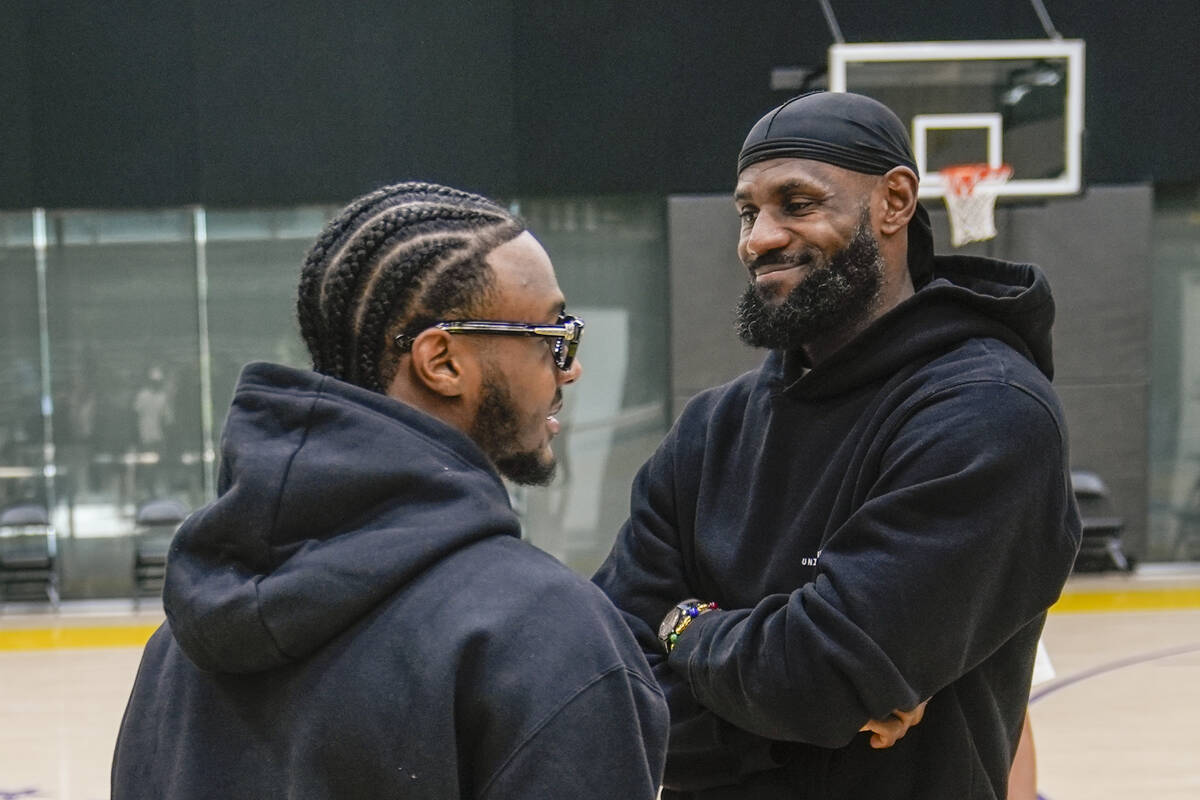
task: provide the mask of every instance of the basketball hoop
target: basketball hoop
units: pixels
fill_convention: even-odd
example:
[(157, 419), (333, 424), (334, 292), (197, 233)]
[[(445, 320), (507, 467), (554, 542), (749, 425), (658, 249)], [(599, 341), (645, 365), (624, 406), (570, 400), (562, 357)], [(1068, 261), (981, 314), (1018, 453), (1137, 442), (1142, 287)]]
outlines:
[(1006, 164), (994, 167), (987, 164), (965, 164), (949, 166), (939, 170), (945, 187), (944, 198), (950, 220), (953, 246), (958, 247), (970, 242), (991, 239), (997, 235), (994, 220), (994, 208), (998, 190), (1012, 175), (1012, 168)]

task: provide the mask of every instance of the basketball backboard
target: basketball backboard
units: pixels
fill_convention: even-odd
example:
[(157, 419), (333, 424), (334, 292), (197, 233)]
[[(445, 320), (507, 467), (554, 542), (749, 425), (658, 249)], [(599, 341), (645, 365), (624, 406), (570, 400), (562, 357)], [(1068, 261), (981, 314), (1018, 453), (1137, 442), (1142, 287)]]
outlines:
[(921, 180), (920, 197), (944, 197), (945, 187), (939, 168), (966, 163), (1008, 164), (1012, 169), (1012, 178), (997, 190), (997, 195), (1034, 197), (1077, 194), (1082, 186), (1084, 44), (1081, 40), (997, 41), (857, 44), (834, 44), (829, 51), (829, 90), (848, 91), (873, 97), (891, 108), (909, 127)]

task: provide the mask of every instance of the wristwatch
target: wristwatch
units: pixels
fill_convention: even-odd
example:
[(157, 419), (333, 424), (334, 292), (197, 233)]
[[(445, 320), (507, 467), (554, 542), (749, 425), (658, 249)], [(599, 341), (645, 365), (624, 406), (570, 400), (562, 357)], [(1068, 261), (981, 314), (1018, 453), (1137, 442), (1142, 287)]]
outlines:
[(675, 605), (664, 617), (659, 627), (658, 638), (668, 654), (674, 647), (679, 635), (688, 627), (695, 618), (704, 613), (717, 609), (718, 605), (714, 602), (705, 602), (695, 598), (690, 598)]

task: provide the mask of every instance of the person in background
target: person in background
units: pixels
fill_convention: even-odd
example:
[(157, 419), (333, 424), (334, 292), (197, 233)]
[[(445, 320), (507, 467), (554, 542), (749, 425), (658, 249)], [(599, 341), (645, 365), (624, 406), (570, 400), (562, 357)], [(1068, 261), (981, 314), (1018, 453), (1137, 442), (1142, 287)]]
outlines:
[[(693, 398), (633, 483), (630, 518), (594, 579), (624, 612), (667, 695), (673, 716), (663, 798), (941, 798), (1002, 800), (1028, 699), (1036, 646), (1048, 607), (1058, 598), (1079, 546), (1080, 524), (1070, 490), (1065, 415), (1051, 385), (1053, 301), (1045, 276), (1034, 266), (966, 256), (934, 257), (928, 215), (918, 203), (918, 176), (903, 124), (888, 108), (860, 94), (816, 92), (794, 98), (769, 112), (751, 128), (738, 158), (734, 208), (741, 222), (737, 252), (749, 281), (738, 308), (738, 332), (745, 343), (769, 350), (760, 368)], [(889, 749), (874, 749), (863, 725), (927, 701), (922, 721)]]
[(259, 362), (243, 369), (223, 435), (218, 498), (186, 519), (170, 548), (163, 599), (167, 621), (148, 641), (121, 726), (112, 767), (112, 800), (214, 798), (654, 798), (660, 785), (668, 721), (665, 701), (632, 635), (601, 590), (522, 539), (502, 475), (517, 483), (542, 484), (552, 479), (563, 389), (581, 376), (577, 352), (585, 323), (569, 315), (547, 253), (517, 219), (484, 197), (433, 184), (405, 183), (380, 189), (352, 203), (319, 235), (300, 277), (298, 315), (313, 371)]

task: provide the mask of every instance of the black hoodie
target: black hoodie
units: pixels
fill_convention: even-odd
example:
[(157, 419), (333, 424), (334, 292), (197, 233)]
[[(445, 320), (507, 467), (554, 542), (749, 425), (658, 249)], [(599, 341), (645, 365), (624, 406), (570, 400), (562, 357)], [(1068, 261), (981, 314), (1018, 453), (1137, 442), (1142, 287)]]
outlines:
[(519, 537), (519, 524), (502, 481), (474, 442), (445, 424), (394, 400), (320, 375), (269, 364), (254, 364), (242, 374), (224, 434), (218, 499), (187, 519), (172, 543), (163, 598), (168, 620), (147, 645), (119, 735), (112, 772), (112, 800), (174, 798), (653, 798), (660, 778), (667, 726), (664, 700), (635, 642), (616, 611), (598, 589)]
[[(1050, 385), (1053, 302), (1045, 279), (1035, 267), (968, 257), (938, 258), (933, 280), (812, 370), (795, 354), (771, 353), (761, 368), (694, 398), (635, 481), (629, 519), (595, 580), (625, 612), (667, 694), (673, 714), (664, 798), (1002, 798), (1029, 691), (1035, 648), (1048, 606), (1059, 596), (1079, 544), (1079, 522), (1070, 491), (1064, 414)], [(923, 722), (890, 750), (872, 750), (860, 725), (931, 698)], [(654, 633), (672, 604), (690, 597), (717, 602), (722, 610), (699, 616), (666, 659)]]

